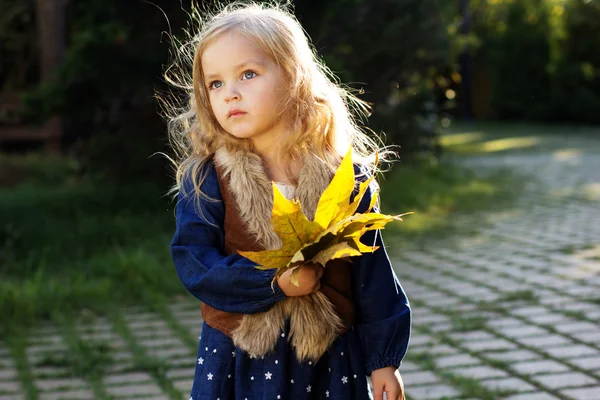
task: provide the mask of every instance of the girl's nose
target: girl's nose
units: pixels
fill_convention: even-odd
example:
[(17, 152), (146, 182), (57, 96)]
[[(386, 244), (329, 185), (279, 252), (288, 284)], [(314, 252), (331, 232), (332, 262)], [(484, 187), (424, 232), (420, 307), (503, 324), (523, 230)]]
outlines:
[(230, 86), (226, 94), (225, 99), (226, 102), (229, 102), (233, 100), (239, 101), (241, 97), (240, 93), (239, 92), (235, 86)]

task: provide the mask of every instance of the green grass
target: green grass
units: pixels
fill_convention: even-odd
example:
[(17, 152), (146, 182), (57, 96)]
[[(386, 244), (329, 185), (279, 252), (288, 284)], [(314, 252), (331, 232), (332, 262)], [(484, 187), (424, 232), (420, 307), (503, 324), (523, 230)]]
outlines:
[(76, 313), (86, 309), (102, 312), (110, 302), (124, 304), (137, 302), (142, 295), (150, 291), (166, 295), (181, 293), (181, 288), (170, 259), (169, 243), (174, 231), (173, 203), (168, 202), (163, 196), (165, 188), (146, 182), (125, 186), (95, 184), (87, 180), (66, 179), (62, 182), (32, 183), (28, 181), (14, 187), (0, 188), (0, 311), (3, 328), (13, 325), (30, 325), (33, 321), (49, 318), (53, 310)]
[(519, 291), (506, 292), (496, 301), (500, 303), (505, 302), (516, 302), (521, 301), (529, 303), (536, 303), (538, 300), (538, 296), (531, 290), (517, 290)]
[[(163, 196), (167, 188), (151, 182), (142, 182), (123, 186), (107, 183), (98, 184), (80, 175), (73, 160), (49, 158), (46, 175), (42, 156), (10, 162), (27, 172), (27, 179), (17, 185), (0, 186), (0, 318), (3, 327), (15, 325), (27, 326), (50, 317), (55, 309), (75, 316), (86, 309), (101, 314), (113, 304), (136, 304), (149, 293), (156, 293), (164, 298), (185, 293), (175, 273), (169, 254), (169, 244), (174, 231), (174, 204)], [(457, 213), (488, 209), (511, 197), (511, 179), (501, 172), (480, 178), (470, 171), (451, 163), (423, 160), (409, 164), (398, 163), (382, 182), (382, 210), (387, 213), (416, 212), (388, 229), (404, 238), (401, 243), (415, 242), (425, 236), (446, 234), (452, 226), (451, 217)]]
[(429, 159), (407, 164), (397, 163), (391, 171), (384, 175), (385, 179), (381, 180), (382, 213), (397, 214), (408, 212), (415, 212), (402, 218), (404, 221), (390, 224), (386, 227), (386, 231), (414, 242), (425, 237), (441, 237), (456, 233), (469, 234), (476, 232), (476, 227), (460, 226), (454, 223), (454, 216), (471, 214), (491, 210), (497, 211), (504, 207), (508, 207), (522, 191), (525, 180), (519, 178), (514, 172), (498, 169), (485, 174), (478, 174), (449, 160), (438, 161)]

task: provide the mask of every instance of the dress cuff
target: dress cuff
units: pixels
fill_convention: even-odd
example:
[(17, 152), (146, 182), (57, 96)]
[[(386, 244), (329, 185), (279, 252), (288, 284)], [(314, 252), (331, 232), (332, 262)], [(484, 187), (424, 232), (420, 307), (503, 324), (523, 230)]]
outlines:
[(366, 366), (366, 373), (370, 376), (373, 371), (379, 369), (392, 366), (398, 369), (402, 362), (403, 357), (397, 357), (395, 358), (383, 358), (376, 360), (372, 362)]
[(274, 304), (279, 301), (287, 297), (283, 292), (277, 283), (277, 280), (273, 281), (276, 273), (276, 269), (268, 269), (270, 270), (260, 271), (265, 279), (268, 290), (271, 295), (267, 298), (261, 301), (256, 302), (255, 304), (260, 307), (261, 306)]

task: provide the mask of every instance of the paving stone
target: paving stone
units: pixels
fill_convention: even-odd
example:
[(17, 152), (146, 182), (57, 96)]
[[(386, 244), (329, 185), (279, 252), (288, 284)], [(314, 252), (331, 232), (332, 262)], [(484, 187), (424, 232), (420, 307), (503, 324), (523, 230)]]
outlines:
[(568, 324), (559, 324), (553, 327), (557, 330), (562, 333), (570, 333), (577, 332), (577, 333), (593, 331), (596, 332), (600, 331), (600, 325), (594, 324), (589, 322), (581, 321), (576, 321)]
[(518, 372), (524, 375), (531, 375), (543, 373), (554, 372), (561, 372), (569, 370), (569, 368), (563, 364), (557, 362), (552, 360), (541, 360), (537, 361), (534, 361), (517, 363), (512, 365), (512, 368)]
[(166, 359), (184, 356), (194, 357), (197, 353), (186, 347), (172, 347), (174, 348), (158, 349), (154, 348), (150, 348), (146, 350), (146, 354), (153, 357), (160, 358), (166, 358)]
[(109, 395), (118, 396), (148, 395), (157, 395), (162, 394), (160, 387), (153, 383), (145, 383), (141, 384), (118, 386), (109, 386), (105, 389)]
[(524, 325), (520, 326), (507, 326), (495, 328), (495, 330), (507, 336), (514, 338), (519, 338), (531, 336), (540, 336), (549, 334), (548, 330), (532, 325)]
[(455, 354), (459, 352), (459, 350), (455, 348), (445, 344), (440, 344), (442, 345), (437, 345), (428, 348), (428, 352), (431, 354), (439, 355), (444, 354), (444, 355)]
[(429, 371), (415, 371), (411, 372), (402, 372), (402, 378), (406, 386), (418, 386), (427, 384), (440, 383), (440, 378), (436, 375)]
[(410, 342), (410, 346), (413, 347), (418, 347), (422, 345), (429, 346), (431, 345), (434, 340), (432, 337), (424, 334), (421, 334), (417, 332), (412, 336), (411, 334)]
[(185, 369), (171, 369), (166, 372), (166, 376), (171, 379), (178, 378), (182, 378), (193, 379), (194, 375), (194, 370), (189, 368)]
[(471, 332), (459, 333), (455, 333), (452, 335), (453, 339), (459, 339), (463, 341), (480, 341), (484, 340), (491, 341), (497, 339), (496, 336), (484, 331), (473, 331)]
[(537, 392), (535, 393), (527, 393), (519, 394), (505, 398), (504, 400), (558, 400), (559, 398), (555, 396), (545, 392)]
[(553, 356), (558, 358), (571, 357), (596, 356), (600, 356), (600, 352), (592, 347), (583, 345), (571, 345), (573, 346), (558, 347), (554, 347), (545, 349), (545, 352)]
[(154, 379), (152, 376), (146, 373), (138, 372), (133, 373), (129, 373), (116, 375), (108, 375), (104, 377), (104, 383), (108, 385), (115, 385), (131, 383), (146, 382), (150, 382)]
[(8, 393), (15, 392), (19, 392), (20, 390), (20, 386), (18, 382), (14, 381), (0, 381), (0, 393), (4, 392)]
[(68, 367), (45, 367), (35, 366), (31, 368), (33, 373), (37, 377), (41, 378), (48, 377), (63, 377), (71, 375), (71, 369)]
[(416, 400), (434, 400), (445, 399), (455, 397), (461, 394), (454, 388), (450, 386), (441, 384), (434, 384), (432, 385), (421, 386), (413, 387), (407, 387), (406, 390), (407, 394), (412, 398)]
[(0, 369), (0, 380), (4, 380), (15, 379), (17, 376), (16, 371), (13, 369)]
[(193, 379), (186, 379), (184, 380), (177, 380), (173, 382), (174, 387), (185, 394), (189, 394), (191, 392), (193, 384)]
[(68, 390), (70, 391), (50, 392), (39, 392), (39, 400), (94, 400), (95, 397), (92, 391), (86, 390)]
[(511, 310), (511, 314), (513, 314), (526, 317), (532, 315), (537, 315), (542, 314), (548, 312), (548, 309), (544, 307), (538, 306), (529, 306), (527, 307), (523, 307)]
[(403, 360), (399, 369), (403, 374), (405, 372), (420, 371), (420, 367), (416, 364), (412, 362), (404, 360), (404, 362)]
[(599, 344), (600, 342), (600, 335), (596, 332), (585, 332), (583, 333), (571, 333), (570, 336), (587, 343), (595, 344)]
[(507, 317), (503, 318), (499, 318), (492, 321), (487, 321), (487, 325), (494, 328), (499, 327), (518, 326), (522, 326), (523, 324), (524, 323), (520, 320), (512, 317)]
[(591, 385), (598, 385), (600, 382), (589, 376), (578, 372), (570, 372), (566, 373), (560, 373), (535, 376), (531, 379), (535, 380), (549, 388), (554, 389)]
[(502, 390), (527, 391), (531, 391), (536, 389), (534, 386), (523, 380), (518, 378), (512, 377), (508, 377), (510, 378), (505, 378), (489, 380), (480, 381), (481, 385), (482, 385), (491, 390)]
[(572, 389), (564, 390), (560, 392), (565, 395), (575, 400), (596, 400), (600, 399), (600, 386), (596, 385), (596, 386), (584, 388)]
[(569, 358), (568, 362), (577, 366), (584, 369), (591, 370), (600, 370), (600, 357), (596, 356), (597, 357), (590, 357), (570, 359)]
[(156, 320), (139, 320), (129, 321), (128, 324), (133, 331), (135, 335), (146, 335), (150, 334), (154, 335), (158, 330), (162, 329), (163, 333), (169, 330), (167, 325), (165, 321), (158, 319)]
[(466, 368), (462, 367), (456, 368), (452, 368), (452, 372), (461, 375), (465, 377), (472, 378), (478, 380), (490, 378), (496, 378), (507, 377), (508, 375), (505, 371), (487, 366), (483, 365), (471, 367)]
[(175, 337), (161, 337), (163, 338), (146, 339), (140, 340), (144, 347), (159, 348), (170, 347), (183, 346), (183, 342), (179, 339)]
[(554, 325), (568, 322), (568, 318), (564, 316), (557, 313), (551, 313), (548, 312), (537, 315), (529, 315), (526, 317), (528, 320), (538, 324), (549, 324)]
[(488, 341), (483, 341), (469, 342), (463, 343), (463, 346), (473, 351), (494, 350), (499, 350), (516, 349), (517, 345), (513, 343), (503, 339), (496, 339)]
[(569, 347), (575, 344), (563, 336), (557, 335), (546, 335), (548, 336), (534, 337), (530, 337), (517, 339), (517, 341), (525, 345), (546, 350), (545, 349), (550, 346), (562, 346)]
[(518, 350), (513, 350), (501, 352), (496, 352), (487, 354), (488, 357), (499, 360), (504, 361), (515, 362), (519, 362), (533, 360), (538, 360), (541, 356), (529, 350), (520, 349)]
[(76, 389), (88, 387), (86, 381), (80, 378), (70, 377), (68, 378), (37, 379), (35, 382), (36, 386), (43, 391), (55, 391), (59, 389), (63, 390), (75, 388), (78, 388)]
[(435, 361), (436, 366), (440, 368), (445, 368), (461, 366), (478, 365), (482, 364), (481, 360), (472, 356), (468, 354), (459, 354), (457, 355), (448, 356), (437, 358)]

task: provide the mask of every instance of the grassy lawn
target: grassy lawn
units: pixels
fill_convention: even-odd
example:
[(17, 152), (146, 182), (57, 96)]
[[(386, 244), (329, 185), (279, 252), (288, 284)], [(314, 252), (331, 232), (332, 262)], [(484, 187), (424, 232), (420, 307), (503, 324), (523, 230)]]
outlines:
[[(22, 171), (26, 165), (25, 180), (15, 186), (0, 186), (0, 310), (1, 328), (19, 334), (24, 329), (46, 319), (55, 319), (57, 309), (63, 316), (106, 314), (127, 304), (158, 304), (173, 296), (186, 295), (176, 275), (170, 259), (169, 245), (174, 229), (174, 203), (163, 196), (166, 188), (155, 183), (145, 182), (123, 186), (94, 183), (78, 175), (75, 161), (36, 157), (16, 161), (0, 157), (0, 171)], [(426, 238), (455, 233), (451, 216), (490, 209), (510, 200), (517, 192), (514, 178), (505, 171), (496, 171), (486, 176), (481, 176), (448, 161), (424, 160), (417, 162), (398, 162), (382, 182), (382, 211), (388, 213), (416, 212), (386, 230), (388, 244), (411, 245)], [(0, 183), (11, 181), (0, 172)]]

